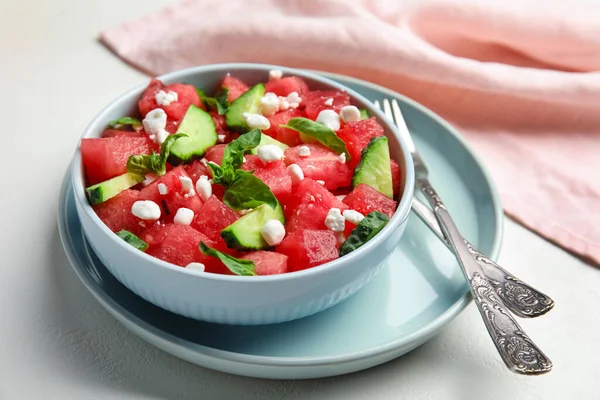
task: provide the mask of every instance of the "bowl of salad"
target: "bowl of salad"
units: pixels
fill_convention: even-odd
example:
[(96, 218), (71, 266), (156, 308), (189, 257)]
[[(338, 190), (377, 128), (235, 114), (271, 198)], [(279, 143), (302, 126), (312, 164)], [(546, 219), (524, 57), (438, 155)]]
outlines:
[(222, 64), (185, 69), (152, 79), (116, 98), (91, 121), (81, 138), (72, 163), (72, 177), (77, 209), (88, 242), (112, 274), (129, 289), (153, 304), (180, 315), (209, 322), (244, 325), (278, 323), (308, 316), (338, 304), (365, 285), (379, 270), (399, 242), (407, 222), (414, 185), (414, 173), (410, 155), (392, 123), (365, 98), (339, 84), (314, 73), (277, 66), (256, 64)]

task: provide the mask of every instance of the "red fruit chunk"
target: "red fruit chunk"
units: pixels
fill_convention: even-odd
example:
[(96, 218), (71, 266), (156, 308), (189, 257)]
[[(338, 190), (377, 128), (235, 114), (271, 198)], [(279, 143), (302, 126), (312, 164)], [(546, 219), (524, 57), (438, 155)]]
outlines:
[(308, 86), (301, 77), (292, 76), (279, 79), (271, 80), (265, 84), (265, 92), (272, 92), (280, 96), (286, 96), (293, 92), (297, 92), (300, 97), (303, 97), (310, 91)]
[(247, 171), (254, 171), (254, 175), (263, 181), (271, 190), (278, 199), (283, 199), (291, 193), (292, 187), (292, 181), (285, 164), (283, 161), (276, 161), (265, 163), (256, 155), (245, 155), (246, 162), (242, 164), (241, 168)]
[(286, 255), (268, 251), (256, 251), (241, 257), (241, 259), (252, 260), (255, 264), (255, 271), (257, 275), (269, 275), (287, 273), (287, 268), (288, 258)]
[(198, 160), (195, 160), (188, 164), (185, 168), (186, 173), (189, 175), (195, 185), (196, 181), (198, 180), (200, 176), (211, 176), (210, 172), (207, 166), (206, 166)]
[(228, 89), (228, 100), (230, 103), (232, 102), (251, 88), (248, 85), (242, 81), (234, 77), (230, 76), (226, 76), (223, 80), (221, 86)]
[(343, 187), (350, 186), (353, 173), (348, 164), (339, 162), (339, 155), (330, 149), (320, 144), (303, 144), (310, 149), (310, 155), (306, 157), (299, 156), (297, 151), (298, 147), (290, 147), (285, 152), (285, 163), (289, 165), (294, 163), (300, 166), (303, 171), (305, 178), (310, 178), (314, 180), (321, 180), (325, 182), (325, 187), (330, 190), (334, 190)]
[(204, 234), (216, 244), (216, 248), (221, 251), (227, 251), (228, 249), (220, 234), (223, 229), (235, 222), (238, 218), (237, 214), (214, 195), (213, 195), (204, 203), (198, 213), (197, 213), (191, 226)]
[[(330, 90), (311, 91), (304, 97), (303, 102), (306, 108), (305, 110), (308, 117), (313, 120), (316, 120), (320, 112), (327, 109), (333, 110), (339, 113), (342, 107), (350, 105), (350, 96), (345, 92)], [(325, 103), (329, 98), (333, 99), (332, 105), (326, 105)]]
[(399, 195), (400, 193), (401, 175), (400, 168), (398, 164), (395, 160), (391, 160), (390, 165), (391, 169), (392, 179), (393, 193), (395, 197)]
[(114, 129), (106, 129), (102, 134), (102, 138), (115, 137), (128, 137), (132, 138), (143, 137), (147, 137), (146, 133), (142, 132), (130, 131)]
[(301, 110), (295, 109), (290, 109), (288, 110), (279, 112), (267, 118), (270, 122), (270, 128), (264, 131), (264, 133), (283, 143), (287, 144), (289, 146), (295, 146), (301, 143), (298, 132), (284, 127), (280, 127), (280, 125), (287, 124), (288, 121), (293, 118), (306, 116)]
[(344, 125), (337, 133), (340, 138), (346, 143), (346, 146), (352, 158), (349, 166), (354, 169), (360, 160), (362, 150), (366, 148), (371, 139), (375, 137), (384, 135), (384, 130), (374, 117), (367, 119), (349, 123)]
[(344, 198), (343, 202), (346, 204), (352, 209), (366, 215), (373, 211), (378, 211), (388, 215), (391, 218), (395, 211), (397, 202), (391, 199), (370, 186), (365, 184), (359, 184), (351, 193)]
[(226, 145), (224, 144), (220, 144), (209, 147), (207, 150), (205, 156), (207, 162), (210, 161), (214, 162), (219, 165), (221, 165)]
[[(111, 231), (116, 232), (125, 229), (137, 235), (143, 228), (140, 224), (141, 220), (133, 215), (131, 211), (132, 206), (136, 201), (140, 200), (140, 193), (136, 190), (125, 190), (114, 197), (102, 203), (92, 206), (98, 216), (107, 226)], [(143, 222), (149, 225), (153, 222)]]
[[(144, 116), (153, 109), (162, 108), (170, 121), (179, 121), (182, 119), (190, 105), (195, 105), (205, 110), (204, 104), (202, 104), (194, 86), (180, 83), (171, 84), (165, 86), (162, 82), (157, 79), (152, 79), (139, 100), (138, 105), (141, 115)], [(171, 91), (178, 93), (178, 100), (173, 102), (168, 105), (158, 105), (155, 96), (161, 90), (167, 93)]]
[(87, 179), (89, 184), (95, 184), (125, 173), (127, 161), (130, 155), (143, 154), (149, 154), (151, 150), (148, 139), (141, 137), (111, 137), (109, 138), (85, 138), (81, 140), (81, 153)]
[(294, 232), (288, 235), (277, 248), (277, 252), (288, 256), (288, 271), (296, 271), (309, 268), (334, 260), (340, 256), (337, 247), (337, 240), (334, 233), (328, 230), (313, 230), (307, 229)]

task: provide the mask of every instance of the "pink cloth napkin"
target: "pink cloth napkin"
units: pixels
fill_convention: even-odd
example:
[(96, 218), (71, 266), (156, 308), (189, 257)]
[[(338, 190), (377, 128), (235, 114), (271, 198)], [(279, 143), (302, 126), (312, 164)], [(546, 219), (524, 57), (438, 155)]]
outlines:
[(417, 100), (454, 124), (476, 148), (495, 179), (506, 213), (541, 235), (578, 255), (600, 264), (600, 63), (600, 9), (545, 1), (511, 0), (406, 1), (394, 0), (187, 0), (142, 18), (102, 32), (101, 39), (110, 49), (135, 67), (154, 75), (190, 66), (224, 62), (259, 62), (336, 72), (378, 83)]

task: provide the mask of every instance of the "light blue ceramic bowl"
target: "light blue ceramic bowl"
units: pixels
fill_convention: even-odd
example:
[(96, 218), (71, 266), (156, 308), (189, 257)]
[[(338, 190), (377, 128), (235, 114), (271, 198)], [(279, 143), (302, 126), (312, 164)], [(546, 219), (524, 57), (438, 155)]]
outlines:
[[(76, 151), (72, 166), (72, 182), (76, 199), (76, 207), (84, 232), (97, 255), (113, 275), (128, 288), (146, 300), (171, 312), (195, 319), (224, 324), (253, 325), (277, 323), (305, 317), (326, 309), (344, 300), (361, 288), (374, 276), (396, 247), (406, 227), (414, 185), (414, 172), (410, 155), (396, 129), (369, 101), (357, 93), (335, 82), (311, 73), (278, 66), (257, 64), (221, 64), (186, 69), (158, 77), (165, 83), (186, 82), (211, 92), (215, 90), (227, 72), (251, 84), (267, 80), (269, 69), (281, 69), (285, 76), (294, 75), (304, 78), (311, 89), (335, 89), (347, 91), (355, 105), (368, 110), (384, 128), (390, 144), (391, 157), (398, 162), (403, 173), (401, 201), (395, 214), (385, 228), (369, 242), (352, 253), (334, 261), (306, 270), (280, 275), (251, 277), (231, 276), (208, 273), (199, 274), (149, 256), (129, 246), (108, 229), (97, 216), (85, 198), (83, 172), (79, 146)], [(83, 138), (99, 136), (110, 120), (126, 115), (134, 115), (137, 110), (137, 102), (146, 86), (146, 82), (119, 96), (95, 117), (83, 134)]]

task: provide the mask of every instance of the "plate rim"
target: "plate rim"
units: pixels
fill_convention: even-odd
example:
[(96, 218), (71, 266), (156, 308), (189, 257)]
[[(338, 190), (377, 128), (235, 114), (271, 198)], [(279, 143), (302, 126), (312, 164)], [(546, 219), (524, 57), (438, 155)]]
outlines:
[[(472, 300), (468, 289), (459, 299), (435, 319), (409, 334), (367, 349), (339, 355), (316, 357), (284, 357), (256, 355), (233, 352), (191, 342), (161, 330), (141, 319), (119, 304), (86, 275), (76, 265), (78, 256), (74, 254), (67, 232), (66, 216), (67, 196), (72, 190), (69, 177), (71, 170), (69, 166), (65, 175), (60, 194), (58, 218), (59, 235), (69, 261), (77, 276), (92, 295), (110, 314), (128, 329), (133, 330), (129, 323), (137, 330), (136, 334), (156, 347), (145, 335), (148, 335), (184, 352), (189, 352), (215, 360), (229, 362), (249, 366), (292, 367), (321, 366), (350, 363), (373, 358), (383, 357), (401, 348), (406, 347), (424, 337), (429, 337), (457, 316)], [(481, 171), (493, 204), (496, 225), (490, 258), (496, 261), (501, 248), (503, 232), (503, 211), (497, 192), (490, 175), (478, 156), (455, 128), (428, 108), (401, 94), (373, 83), (344, 75), (321, 71), (308, 70), (345, 83), (351, 82), (371, 89), (410, 104), (446, 128), (471, 156)]]

